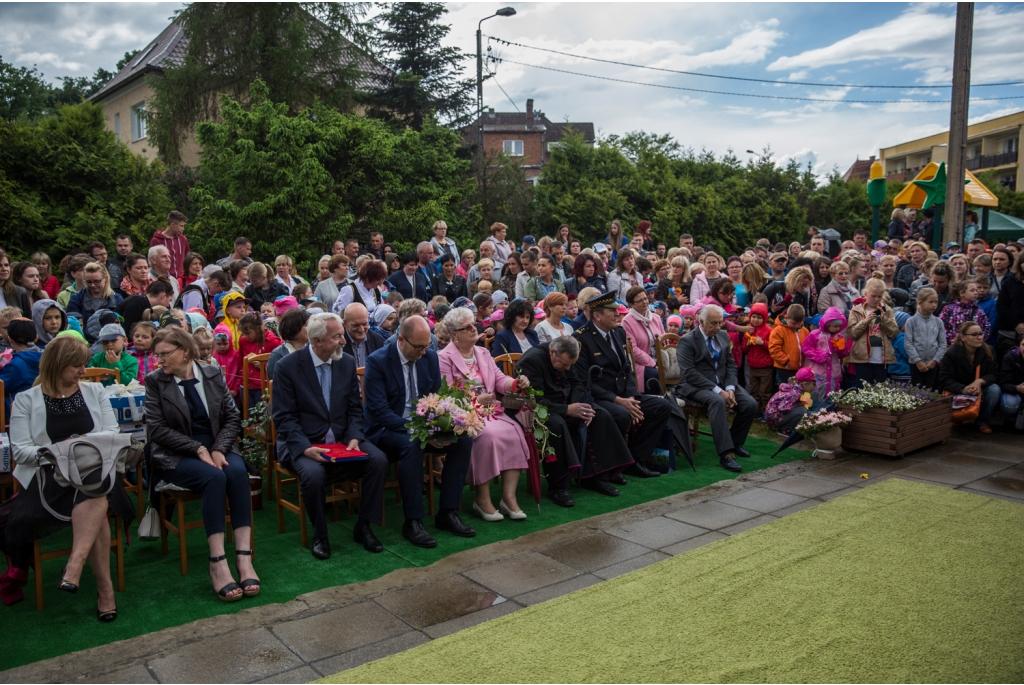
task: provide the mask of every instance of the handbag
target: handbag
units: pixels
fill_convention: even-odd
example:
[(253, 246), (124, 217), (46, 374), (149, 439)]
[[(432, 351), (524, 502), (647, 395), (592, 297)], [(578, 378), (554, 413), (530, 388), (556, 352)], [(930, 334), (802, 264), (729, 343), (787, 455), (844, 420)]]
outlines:
[[(89, 497), (101, 497), (109, 493), (113, 488), (118, 474), (124, 474), (126, 460), (131, 447), (131, 439), (129, 435), (118, 432), (109, 432), (103, 431), (75, 437), (40, 449), (41, 460), (54, 466), (53, 478), (63, 487), (73, 487)], [(100, 479), (88, 478), (97, 470), (100, 472)]]
[(142, 540), (154, 540), (159, 539), (161, 533), (159, 516), (156, 510), (152, 507), (147, 507), (146, 511), (139, 523), (138, 530), (138, 537)]
[[(956, 424), (976, 420), (980, 413), (982, 395), (980, 392), (976, 397), (972, 395), (960, 394), (954, 396), (954, 408), (952, 414), (952, 419)], [(980, 376), (980, 364), (976, 369), (976, 381)], [(944, 392), (945, 396), (953, 393)]]
[(501, 405), (505, 410), (515, 411), (521, 409), (527, 402), (525, 395), (518, 393), (505, 393), (501, 399)]

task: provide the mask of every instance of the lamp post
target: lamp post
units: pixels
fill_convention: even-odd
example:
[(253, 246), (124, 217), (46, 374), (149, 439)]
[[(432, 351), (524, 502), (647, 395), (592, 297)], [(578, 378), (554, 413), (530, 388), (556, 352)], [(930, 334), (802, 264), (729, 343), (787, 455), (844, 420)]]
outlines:
[(746, 152), (755, 156), (758, 157), (759, 161), (762, 157), (763, 156), (759, 154), (754, 152), (753, 150), (747, 150)]
[(478, 143), (482, 154), (483, 151), (483, 97), (482, 82), (483, 78), (482, 45), (482, 22), (496, 16), (508, 17), (516, 15), (516, 10), (512, 7), (506, 7), (498, 10), (495, 14), (485, 17), (479, 21), (476, 36), (477, 58), (477, 101), (478, 123)]
[(884, 204), (886, 195), (886, 180), (883, 168), (879, 161), (875, 161), (871, 166), (870, 170), (869, 179), (866, 190), (868, 198), (869, 204), (872, 208), (872, 224), (871, 241), (872, 247), (879, 238), (880, 218), (880, 208)]

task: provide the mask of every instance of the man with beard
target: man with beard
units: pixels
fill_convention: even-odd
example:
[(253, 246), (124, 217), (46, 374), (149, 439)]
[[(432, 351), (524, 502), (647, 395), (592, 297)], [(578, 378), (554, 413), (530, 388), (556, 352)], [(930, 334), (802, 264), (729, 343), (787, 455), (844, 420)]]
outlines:
[[(354, 539), (370, 552), (381, 552), (384, 548), (372, 531), (370, 523), (381, 525), (384, 486), (388, 462), (383, 453), (364, 438), (363, 411), (359, 382), (353, 357), (343, 354), (344, 330), (340, 317), (332, 312), (311, 315), (307, 325), (309, 347), (286, 356), (277, 363), (272, 394), (273, 419), (277, 430), (277, 451), (281, 464), (298, 475), (301, 495), (314, 530), (312, 553), (317, 559), (327, 559), (331, 554), (324, 511), (328, 484), (362, 478), (359, 518), (354, 527)], [(367, 460), (333, 463), (324, 457), (325, 449), (312, 446), (319, 444), (337, 444), (367, 453)]]
[(583, 486), (614, 497), (620, 493), (608, 481), (608, 477), (618, 477), (633, 461), (627, 446), (610, 414), (604, 408), (584, 399), (586, 370), (576, 363), (580, 354), (580, 345), (573, 336), (563, 336), (531, 348), (517, 362), (518, 370), (529, 379), (531, 387), (542, 392), (539, 402), (549, 409), (548, 426), (551, 432), (549, 444), (556, 457), (554, 461), (545, 460), (544, 467), (549, 486), (548, 497), (558, 506), (573, 507), (574, 502), (568, 490), (570, 476), (579, 477)]

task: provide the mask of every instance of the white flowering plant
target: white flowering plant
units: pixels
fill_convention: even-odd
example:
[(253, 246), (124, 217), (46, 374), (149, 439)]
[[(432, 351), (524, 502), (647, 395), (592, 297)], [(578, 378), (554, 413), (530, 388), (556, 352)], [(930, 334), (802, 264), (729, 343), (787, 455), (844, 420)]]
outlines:
[(834, 404), (847, 404), (859, 411), (863, 411), (873, 408), (879, 408), (891, 411), (904, 411), (914, 409), (941, 397), (940, 395), (920, 386), (898, 383), (888, 380), (874, 384), (867, 383), (859, 389), (833, 392), (828, 395), (828, 399)]
[(822, 411), (818, 412), (805, 414), (801, 419), (796, 429), (804, 438), (809, 438), (815, 435), (826, 432), (835, 428), (843, 428), (849, 425), (853, 418), (841, 412), (829, 411)]

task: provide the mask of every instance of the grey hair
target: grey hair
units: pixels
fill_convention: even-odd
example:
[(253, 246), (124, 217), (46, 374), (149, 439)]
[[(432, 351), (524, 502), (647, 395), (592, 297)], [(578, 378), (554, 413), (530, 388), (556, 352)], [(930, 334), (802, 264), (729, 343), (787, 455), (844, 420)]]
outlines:
[(467, 307), (460, 307), (449, 310), (440, 323), (444, 331), (451, 336), (458, 330), (464, 328), (469, 324), (473, 323), (475, 319), (472, 312)]
[(549, 349), (559, 356), (565, 354), (569, 355), (574, 360), (578, 358), (580, 346), (578, 341), (572, 336), (560, 336), (553, 339), (549, 344)]
[(416, 298), (409, 298), (402, 301), (399, 305), (398, 309), (399, 319), (403, 322), (411, 316), (423, 314), (427, 311), (427, 306), (425, 302)]
[(707, 304), (701, 309), (698, 316), (701, 323), (706, 323), (709, 314), (714, 312), (724, 318), (724, 309), (714, 304)]
[(428, 241), (421, 241), (421, 242), (417, 244), (416, 249), (417, 253), (420, 249), (426, 248), (430, 248), (432, 251), (433, 247)]
[(341, 317), (335, 313), (325, 312), (319, 312), (309, 317), (307, 325), (307, 333), (309, 341), (318, 340), (324, 340), (326, 337), (326, 329), (329, 321), (336, 321), (339, 325), (343, 325)]
[(147, 255), (148, 260), (152, 260), (155, 255), (159, 254), (163, 251), (170, 253), (169, 249), (163, 245), (154, 245), (149, 248)]

